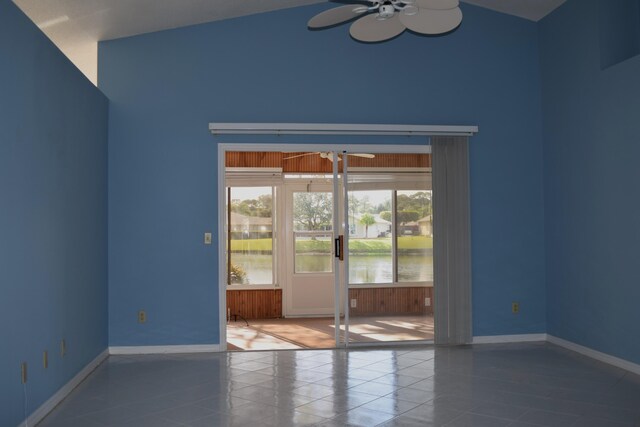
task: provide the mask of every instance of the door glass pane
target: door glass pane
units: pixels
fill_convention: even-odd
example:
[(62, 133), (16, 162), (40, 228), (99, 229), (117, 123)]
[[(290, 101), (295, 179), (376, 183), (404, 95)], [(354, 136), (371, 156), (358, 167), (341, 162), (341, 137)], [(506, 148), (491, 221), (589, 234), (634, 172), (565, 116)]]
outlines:
[(398, 267), (398, 282), (433, 282), (433, 242), (432, 209), (431, 205), (432, 191), (398, 191), (396, 200)]
[(347, 314), (348, 342), (389, 342), (433, 339), (433, 302), (430, 217), (431, 213), (430, 154), (388, 154), (347, 156), (348, 168), (347, 172), (349, 241), (349, 255), (347, 259), (349, 274), (345, 310)]
[(295, 232), (295, 273), (319, 273), (332, 271), (332, 255), (331, 246), (333, 238), (333, 234), (319, 234), (315, 233)]
[(270, 285), (274, 284), (273, 265), (273, 187), (232, 187), (230, 199), (230, 238), (228, 251), (230, 264), (229, 268), (228, 285)]
[(332, 269), (332, 247), (333, 235), (332, 231), (333, 209), (333, 201), (331, 192), (293, 192), (293, 222), (295, 251), (294, 256), (295, 273), (331, 273)]
[(349, 284), (360, 284), (367, 283), (376, 284), (393, 282), (392, 217), (391, 206), (392, 190), (374, 190), (370, 191), (349, 191)]

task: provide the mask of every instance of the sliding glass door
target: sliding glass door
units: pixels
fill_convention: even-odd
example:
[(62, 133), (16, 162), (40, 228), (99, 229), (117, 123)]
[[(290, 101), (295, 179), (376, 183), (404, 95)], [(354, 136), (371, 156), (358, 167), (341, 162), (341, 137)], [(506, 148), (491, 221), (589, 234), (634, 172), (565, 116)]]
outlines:
[(341, 199), (345, 208), (342, 216), (343, 248), (343, 261), (339, 261), (340, 279), (344, 285), (343, 296), (341, 345), (385, 343), (432, 340), (434, 335), (433, 306), (433, 238), (431, 168), (430, 155), (378, 154), (372, 157), (362, 154), (340, 153)]

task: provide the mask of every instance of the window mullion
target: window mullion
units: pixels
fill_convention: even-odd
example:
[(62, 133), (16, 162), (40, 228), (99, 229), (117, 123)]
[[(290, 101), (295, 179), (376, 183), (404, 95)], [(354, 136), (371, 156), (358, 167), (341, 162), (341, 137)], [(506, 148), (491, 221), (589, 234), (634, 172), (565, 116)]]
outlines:
[(397, 189), (392, 191), (391, 203), (392, 215), (391, 214), (392, 224), (392, 279), (393, 283), (398, 283), (398, 265), (397, 242), (398, 237), (397, 230)]

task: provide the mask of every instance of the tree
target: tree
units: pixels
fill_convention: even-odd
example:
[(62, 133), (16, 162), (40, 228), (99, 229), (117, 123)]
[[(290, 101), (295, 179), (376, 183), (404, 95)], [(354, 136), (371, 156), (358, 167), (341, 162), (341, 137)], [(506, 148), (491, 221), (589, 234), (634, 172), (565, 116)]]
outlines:
[(235, 199), (231, 201), (231, 211), (237, 213), (247, 216), (270, 218), (272, 215), (272, 210), (273, 202), (271, 194), (265, 194), (260, 196), (256, 199), (242, 199), (244, 200)]
[(371, 215), (367, 213), (368, 214), (364, 214), (360, 219), (359, 222), (365, 226), (365, 238), (368, 238), (368, 227), (371, 225), (375, 224), (375, 218)]
[(416, 221), (421, 218), (420, 217), (420, 213), (415, 211), (399, 211), (397, 214), (397, 219), (398, 223), (403, 224), (407, 223), (408, 222)]
[(296, 193), (294, 199), (293, 208), (295, 229), (308, 231), (321, 230), (327, 226), (331, 227), (332, 213), (332, 199), (330, 193), (321, 193), (316, 192), (312, 193)]
[(397, 207), (398, 211), (414, 211), (418, 212), (420, 218), (430, 215), (432, 211), (431, 206), (431, 201), (432, 195), (431, 191), (420, 191), (416, 192), (398, 192), (397, 197)]
[(367, 213), (371, 213), (373, 211), (373, 207), (371, 205), (370, 199), (368, 195), (365, 195), (360, 198), (360, 208), (361, 212)]
[(384, 211), (380, 212), (380, 217), (385, 220), (389, 222), (392, 222), (392, 213), (389, 211)]

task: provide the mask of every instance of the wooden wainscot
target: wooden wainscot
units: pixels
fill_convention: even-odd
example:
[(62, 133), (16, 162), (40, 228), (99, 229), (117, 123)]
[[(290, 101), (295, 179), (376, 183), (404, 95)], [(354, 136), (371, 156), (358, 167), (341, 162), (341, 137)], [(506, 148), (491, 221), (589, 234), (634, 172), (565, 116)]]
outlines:
[[(349, 291), (349, 298), (357, 300), (357, 307), (350, 309), (350, 314), (354, 316), (397, 315), (433, 315), (433, 287), (376, 287), (374, 288), (351, 288)], [(430, 305), (426, 307), (425, 302), (426, 297), (430, 299)]]
[(227, 301), (227, 313), (240, 316), (245, 319), (270, 319), (282, 317), (282, 289), (236, 290), (228, 289), (226, 293)]

